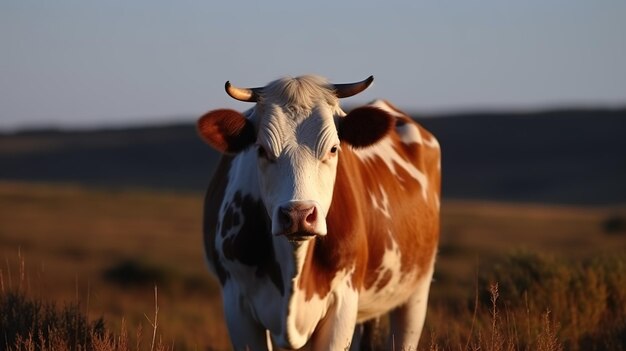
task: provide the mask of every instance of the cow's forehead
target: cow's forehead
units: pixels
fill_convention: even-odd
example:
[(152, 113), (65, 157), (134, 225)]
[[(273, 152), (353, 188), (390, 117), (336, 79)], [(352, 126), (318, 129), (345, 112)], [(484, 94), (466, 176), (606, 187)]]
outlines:
[(341, 110), (336, 106), (321, 103), (310, 108), (304, 110), (273, 104), (260, 109), (261, 115), (256, 117), (259, 119), (258, 127), (257, 143), (266, 148), (274, 157), (278, 157), (285, 147), (296, 146), (306, 147), (318, 157), (332, 144), (336, 144), (339, 140), (334, 120), (335, 116), (343, 114)]

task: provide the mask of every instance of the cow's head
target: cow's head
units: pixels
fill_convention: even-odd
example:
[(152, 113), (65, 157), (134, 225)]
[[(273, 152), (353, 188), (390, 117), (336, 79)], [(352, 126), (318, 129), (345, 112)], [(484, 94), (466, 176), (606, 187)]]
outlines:
[(243, 89), (234, 87), (226, 82), (226, 91), (232, 97), (238, 100), (257, 103), (247, 118), (239, 112), (226, 109), (211, 111), (198, 120), (198, 130), (203, 139), (220, 152), (234, 154), (252, 147), (256, 149), (260, 191), (262, 199), (272, 223), (271, 231), (275, 235), (283, 235), (292, 241), (302, 241), (318, 235), (326, 235), (327, 230), (325, 218), (330, 208), (342, 144), (357, 148), (370, 146), (386, 135), (393, 125), (393, 119), (384, 111), (371, 107), (357, 108), (346, 115), (339, 106), (338, 99), (355, 95), (367, 88), (373, 80), (371, 76), (363, 81), (350, 84), (330, 84), (316, 76), (304, 76), (296, 78), (286, 78), (275, 81), (262, 88)]

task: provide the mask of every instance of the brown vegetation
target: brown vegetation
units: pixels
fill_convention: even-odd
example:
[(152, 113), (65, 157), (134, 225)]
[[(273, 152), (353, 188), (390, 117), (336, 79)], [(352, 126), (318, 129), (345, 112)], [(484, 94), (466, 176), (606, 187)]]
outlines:
[[(223, 320), (218, 288), (205, 267), (201, 241), (201, 194), (191, 195), (0, 182), (0, 274), (1, 290), (0, 307), (20, 311), (23, 321), (1, 309), (2, 340), (0, 349), (67, 349), (128, 350), (157, 348), (160, 334), (161, 348), (228, 350), (229, 344)], [(420, 350), (626, 350), (626, 238), (617, 230), (607, 231), (607, 224), (625, 216), (626, 210), (618, 207), (593, 209), (461, 202), (445, 202), (443, 206), (443, 235), (427, 321)], [(158, 310), (158, 331), (154, 345), (151, 341)], [(154, 285), (158, 287), (158, 308), (155, 312)], [(11, 322), (20, 333), (8, 333)]]

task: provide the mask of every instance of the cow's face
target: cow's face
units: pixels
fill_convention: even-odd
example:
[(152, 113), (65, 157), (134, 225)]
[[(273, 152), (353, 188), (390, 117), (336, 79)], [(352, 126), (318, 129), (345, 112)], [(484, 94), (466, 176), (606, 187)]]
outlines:
[(307, 238), (316, 235), (325, 235), (327, 231), (325, 220), (331, 202), (336, 173), (340, 142), (334, 119), (333, 109), (320, 104), (303, 116), (275, 105), (267, 106), (260, 119), (255, 146), (257, 150), (259, 173), (259, 182), (262, 198), (272, 222), (272, 233), (278, 235), (283, 234), (295, 240)]
[(346, 116), (338, 106), (338, 94), (331, 85), (311, 76), (276, 81), (261, 89), (248, 90), (252, 95), (259, 94), (254, 100), (257, 104), (248, 118), (233, 110), (218, 110), (207, 113), (198, 121), (198, 128), (202, 137), (219, 151), (227, 153), (236, 153), (251, 147), (255, 148), (261, 197), (272, 223), (272, 234), (285, 236), (292, 241), (302, 241), (318, 235), (327, 235), (325, 219), (331, 205), (342, 141), (353, 147), (366, 147), (380, 140), (392, 127), (393, 119), (381, 110), (370, 107), (355, 109)]

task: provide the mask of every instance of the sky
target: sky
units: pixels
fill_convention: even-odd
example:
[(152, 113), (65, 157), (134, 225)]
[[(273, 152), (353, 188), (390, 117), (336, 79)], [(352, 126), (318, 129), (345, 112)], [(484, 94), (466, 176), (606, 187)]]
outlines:
[(278, 77), (317, 73), (336, 83), (354, 82), (375, 75), (373, 87), (343, 102), (349, 107), (382, 97), (408, 111), (434, 115), (452, 111), (553, 108), (558, 107), (626, 107), (626, 1), (587, 0), (385, 1), (353, 0), (267, 1), (61, 0), (0, 0), (0, 131), (33, 128), (86, 128), (163, 123), (191, 122), (208, 110), (220, 108), (248, 109), (249, 104), (231, 100), (223, 90), (227, 80), (238, 86), (262, 86)]

